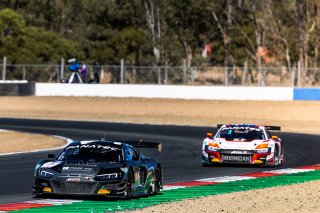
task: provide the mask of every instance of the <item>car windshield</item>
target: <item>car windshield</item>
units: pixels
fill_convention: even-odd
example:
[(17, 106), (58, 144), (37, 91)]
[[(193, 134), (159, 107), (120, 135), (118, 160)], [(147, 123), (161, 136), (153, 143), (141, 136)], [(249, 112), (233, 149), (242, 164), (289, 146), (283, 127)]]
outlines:
[(225, 138), (225, 140), (230, 141), (245, 141), (260, 140), (264, 140), (266, 139), (264, 134), (262, 130), (257, 128), (241, 127), (225, 127), (227, 128), (223, 128), (216, 136), (216, 138)]
[(105, 145), (105, 144), (90, 143), (90, 144), (71, 145), (65, 148), (65, 150), (59, 155), (58, 160), (67, 161), (81, 161), (100, 162), (105, 161), (114, 162), (118, 162), (122, 161), (122, 149), (120, 145), (110, 144)]

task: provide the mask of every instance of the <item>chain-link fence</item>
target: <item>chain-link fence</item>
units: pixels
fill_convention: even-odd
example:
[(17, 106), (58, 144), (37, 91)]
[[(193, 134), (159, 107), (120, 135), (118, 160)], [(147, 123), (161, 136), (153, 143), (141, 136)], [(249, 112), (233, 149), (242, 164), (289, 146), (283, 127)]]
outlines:
[[(157, 67), (153, 66), (132, 66), (104, 65), (100, 66), (92, 65), (87, 65), (87, 71), (86, 82), (101, 83), (146, 84), (188, 85), (225, 85), (229, 86), (233, 85), (238, 86), (320, 86), (320, 69), (314, 68), (308, 68), (304, 73), (296, 67), (289, 69), (285, 67), (262, 67), (259, 69), (255, 67), (192, 67), (188, 68), (184, 66)], [(62, 65), (55, 65), (43, 64), (39, 65), (25, 64), (8, 64), (2, 67), (2, 80), (25, 80), (39, 82), (66, 82), (72, 73), (68, 70), (68, 66)]]

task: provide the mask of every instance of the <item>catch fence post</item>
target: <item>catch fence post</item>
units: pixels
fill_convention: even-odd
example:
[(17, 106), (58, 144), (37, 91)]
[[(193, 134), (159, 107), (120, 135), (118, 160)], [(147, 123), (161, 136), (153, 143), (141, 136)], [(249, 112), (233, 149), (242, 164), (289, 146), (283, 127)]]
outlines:
[(156, 65), (157, 71), (157, 81), (160, 86), (161, 83), (161, 69), (159, 65)]
[(244, 63), (243, 72), (241, 84), (242, 86), (245, 85), (248, 72), (248, 64), (247, 59)]
[(191, 84), (194, 85), (195, 78), (195, 74), (197, 70), (197, 67), (191, 67)]
[(26, 78), (26, 68), (24, 64), (23, 66), (23, 80), (27, 79)]
[(124, 59), (121, 59), (121, 63), (120, 74), (120, 83), (123, 84), (124, 84)]
[(225, 79), (225, 86), (228, 86), (229, 82), (228, 70), (228, 66), (226, 66), (224, 67)]
[(7, 62), (7, 58), (5, 55), (3, 58), (3, 65), (2, 76), (2, 80), (6, 80), (6, 70)]
[[(65, 63), (64, 58), (61, 58), (60, 73), (60, 79), (61, 81), (64, 77), (64, 65)], [(59, 79), (58, 77), (58, 81), (59, 83)]]
[(298, 61), (298, 72), (297, 79), (298, 77), (297, 82), (297, 86), (300, 87), (301, 87), (301, 73), (302, 75), (301, 70), (301, 63), (302, 62)]
[(187, 78), (186, 80), (187, 77), (186, 78), (187, 75), (187, 66), (185, 58), (183, 61), (183, 84), (185, 85), (187, 81)]
[(296, 77), (295, 72), (296, 74), (296, 69), (297, 68), (293, 67), (292, 67), (291, 71), (292, 69), (291, 78), (291, 86), (294, 87), (295, 87), (295, 81)]

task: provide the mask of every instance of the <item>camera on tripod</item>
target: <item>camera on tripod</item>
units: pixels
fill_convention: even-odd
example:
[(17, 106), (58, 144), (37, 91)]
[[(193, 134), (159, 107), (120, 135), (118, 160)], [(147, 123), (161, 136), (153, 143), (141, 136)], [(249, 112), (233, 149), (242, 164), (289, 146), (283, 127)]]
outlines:
[(72, 58), (68, 60), (68, 63), (72, 65), (69, 66), (69, 71), (73, 72), (72, 73), (69, 79), (68, 83), (83, 83), (81, 76), (79, 74), (80, 69), (81, 71), (81, 67), (79, 63), (78, 64), (76, 58)]
[(72, 72), (78, 72), (81, 67), (79, 63), (76, 62), (78, 61), (74, 58), (71, 59), (70, 60), (69, 58), (68, 63), (72, 65), (69, 66), (69, 70)]

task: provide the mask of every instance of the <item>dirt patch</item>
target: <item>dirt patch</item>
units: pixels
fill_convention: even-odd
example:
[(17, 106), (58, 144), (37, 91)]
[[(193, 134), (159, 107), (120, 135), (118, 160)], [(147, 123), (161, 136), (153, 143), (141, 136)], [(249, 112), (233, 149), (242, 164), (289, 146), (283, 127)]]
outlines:
[(277, 187), (255, 190), (244, 192), (239, 192), (205, 197), (197, 199), (191, 199), (178, 202), (165, 204), (151, 207), (141, 210), (131, 211), (134, 212), (152, 213), (175, 212), (173, 213), (197, 212), (201, 213), (208, 212), (253, 212), (257, 213), (274, 212), (289, 212), (287, 213), (296, 212), (320, 212), (320, 180), (306, 183), (287, 186)]
[(128, 98), (107, 98), (63, 97), (0, 97), (0, 117), (38, 118), (42, 119), (85, 120), (109, 122), (117, 122), (140, 123), (163, 124), (189, 125), (198, 126), (214, 126), (218, 123), (251, 123), (275, 125), (281, 125), (283, 131), (320, 133), (318, 127), (320, 124), (320, 102), (312, 101), (305, 102), (301, 101), (210, 101), (188, 100), (152, 99)]
[(54, 147), (58, 147), (62, 146), (66, 143), (65, 140), (60, 139), (52, 136), (43, 135), (39, 134), (31, 134), (13, 131), (0, 131), (0, 153), (22, 152), (36, 150), (46, 149)]

